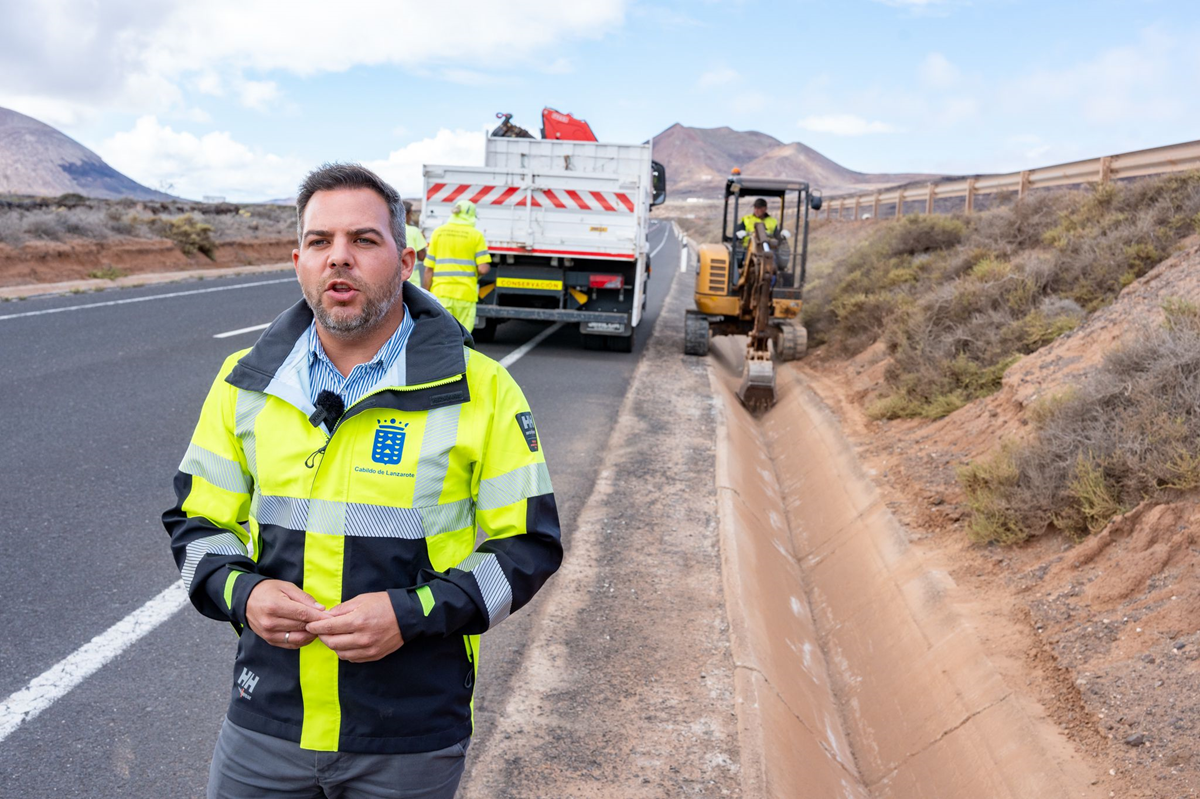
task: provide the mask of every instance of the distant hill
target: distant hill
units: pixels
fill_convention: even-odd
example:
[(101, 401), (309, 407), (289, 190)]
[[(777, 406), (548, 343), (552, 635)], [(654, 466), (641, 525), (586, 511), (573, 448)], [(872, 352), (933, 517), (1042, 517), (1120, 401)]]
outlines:
[(705, 129), (684, 126), (677, 123), (653, 138), (654, 158), (666, 167), (668, 182), (668, 196), (678, 200), (686, 196), (719, 197), (732, 167), (739, 167), (744, 175), (775, 177), (797, 177), (828, 194), (852, 190), (863, 190), (895, 185), (918, 180), (935, 179), (942, 176), (906, 173), (890, 174), (861, 173), (845, 168), (798, 141), (786, 144), (766, 134), (754, 131), (736, 131), (727, 127)]
[(144, 186), (115, 170), (93, 152), (54, 128), (25, 115), (0, 107), (0, 194), (51, 196), (73, 193), (95, 198), (114, 199), (126, 197), (145, 200), (173, 200), (171, 195)]

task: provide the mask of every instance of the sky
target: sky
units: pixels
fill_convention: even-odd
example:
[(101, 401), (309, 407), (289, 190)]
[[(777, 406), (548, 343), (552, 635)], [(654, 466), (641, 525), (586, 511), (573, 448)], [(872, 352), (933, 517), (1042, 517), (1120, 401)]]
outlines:
[(1200, 4), (1183, 0), (787, 0), (748, 2), (736, 0), (482, 0), (362, 2), (175, 0), (0, 0), (0, 104), (55, 126), (140, 183), (193, 199), (212, 194), (243, 202), (290, 197), (306, 171), (326, 161), (358, 161), (375, 169), (406, 195), (420, 192), (422, 163), (482, 164), (483, 132), (496, 124), (496, 112), (512, 112), (516, 122), (536, 131), (543, 105), (586, 118), (602, 141), (642, 142), (674, 124), (762, 131), (786, 142), (799, 141), (858, 171), (963, 174), (1012, 171), (1200, 138)]

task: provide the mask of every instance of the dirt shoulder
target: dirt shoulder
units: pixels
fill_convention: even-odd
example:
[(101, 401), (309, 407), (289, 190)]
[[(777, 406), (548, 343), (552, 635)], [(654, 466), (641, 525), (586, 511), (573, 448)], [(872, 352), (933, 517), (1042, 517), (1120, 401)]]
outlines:
[(581, 514), (562, 568), (538, 600), (539, 619), (515, 685), (521, 686), (499, 711), (492, 735), (476, 741), (471, 779), (462, 787), (462, 797), (634, 797), (739, 796), (739, 754), (728, 624), (722, 590), (714, 472), (716, 420), (705, 362), (681, 355), (684, 304), (690, 302), (690, 280), (676, 280), (634, 377), (611, 436), (594, 430), (597, 456), (605, 460), (594, 492)]
[[(217, 245), (212, 259), (198, 253), (186, 256), (174, 242), (163, 239), (118, 239), (102, 241), (28, 242), (16, 248), (0, 242), (0, 289), (94, 280), (96, 286), (110, 285), (120, 278), (149, 274), (180, 272), (213, 272), (252, 265), (277, 264), (290, 260), (296, 239), (287, 237), (224, 241)], [(7, 296), (29, 296), (38, 292), (28, 290), (23, 292), (8, 292)]]
[(969, 544), (966, 529), (969, 513), (955, 475), (958, 468), (996, 451), (1003, 441), (1023, 438), (1031, 428), (1030, 411), (1040, 399), (1068, 388), (1124, 338), (1136, 335), (1140, 325), (1159, 324), (1164, 297), (1200, 297), (1200, 248), (1190, 247), (1130, 286), (1112, 306), (1092, 316), (1082, 327), (1009, 368), (1001, 391), (937, 421), (907, 420), (876, 422), (866, 416), (862, 409), (880, 387), (888, 358), (880, 345), (848, 361), (817, 352), (799, 366), (804, 378), (835, 413), (894, 513), (909, 530), (914, 544), (949, 573), (960, 587), (989, 655), (1013, 684), (1026, 684), (1066, 737), (1113, 778), (1113, 795), (1139, 797), (1200, 795), (1200, 749), (1195, 740), (1200, 717), (1200, 562), (1200, 498), (1193, 492), (1168, 496), (1159, 504), (1138, 506), (1080, 545), (1052, 533), (1011, 548)]

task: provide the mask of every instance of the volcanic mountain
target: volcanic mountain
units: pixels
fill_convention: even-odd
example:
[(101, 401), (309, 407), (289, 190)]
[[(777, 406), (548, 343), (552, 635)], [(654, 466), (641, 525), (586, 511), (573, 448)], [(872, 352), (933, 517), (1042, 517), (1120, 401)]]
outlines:
[(861, 173), (845, 168), (798, 141), (786, 144), (771, 136), (757, 131), (736, 131), (728, 127), (712, 128), (692, 128), (677, 123), (653, 138), (653, 157), (666, 167), (669, 194), (676, 200), (686, 196), (720, 197), (731, 168), (737, 166), (745, 176), (794, 177), (806, 181), (827, 194), (874, 189), (919, 180), (932, 180), (941, 176), (918, 174), (881, 174)]
[(125, 197), (147, 200), (172, 200), (173, 196), (143, 186), (109, 166), (98, 155), (51, 126), (9, 109), (0, 108), (0, 194), (51, 196), (73, 193), (95, 198), (114, 199)]

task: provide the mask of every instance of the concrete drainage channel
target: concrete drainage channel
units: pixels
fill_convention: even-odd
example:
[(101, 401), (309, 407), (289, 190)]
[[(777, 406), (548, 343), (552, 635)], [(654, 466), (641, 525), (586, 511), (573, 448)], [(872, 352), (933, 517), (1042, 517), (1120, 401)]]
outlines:
[(796, 797), (1072, 797), (1096, 795), (1092, 780), (1068, 744), (1032, 701), (1006, 684), (947, 595), (953, 584), (948, 575), (927, 569), (859, 466), (836, 421), (789, 366), (779, 371), (779, 402), (761, 421), (749, 416), (732, 393), (741, 366), (737, 340), (715, 340), (710, 379), (720, 412), (716, 470), (724, 579), (736, 667), (735, 680), (744, 790), (747, 796)]

